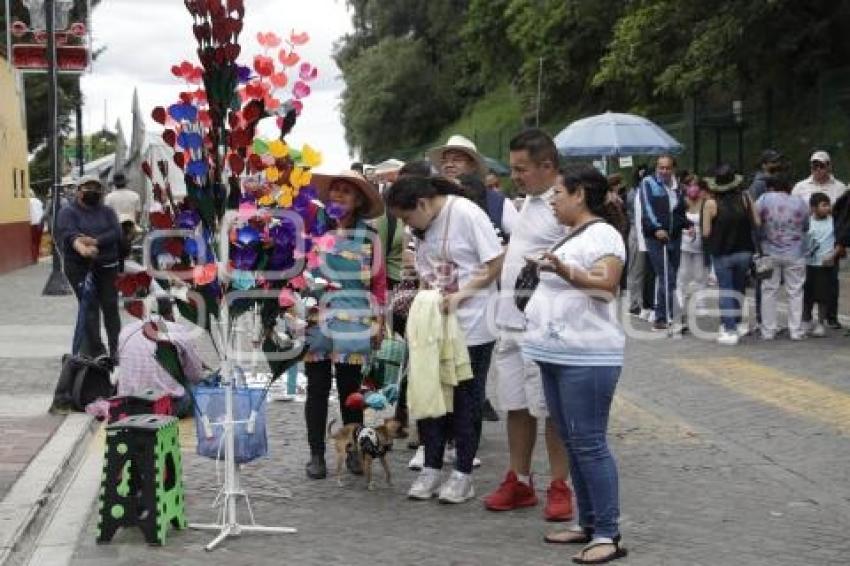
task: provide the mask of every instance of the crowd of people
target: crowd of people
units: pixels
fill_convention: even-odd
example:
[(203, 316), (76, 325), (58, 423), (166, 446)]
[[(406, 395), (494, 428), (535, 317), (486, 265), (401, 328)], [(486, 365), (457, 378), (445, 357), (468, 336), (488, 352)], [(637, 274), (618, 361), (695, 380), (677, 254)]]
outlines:
[[(335, 381), (343, 424), (364, 423), (363, 409), (349, 404), (384, 337), (393, 333), (408, 342), (409, 364), (395, 416), (419, 446), (409, 466), (419, 472), (408, 491), (410, 499), (463, 503), (475, 498), (474, 473), (484, 417), (488, 374), (496, 378), (497, 405), (506, 413), (507, 447), (504, 480), (482, 499), (487, 510), (501, 512), (538, 505), (532, 459), (541, 419), (550, 475), (543, 515), (546, 520), (575, 523), (545, 537), (547, 543), (584, 545), (572, 558), (576, 563), (599, 564), (625, 556), (619, 525), (619, 486), (616, 462), (607, 443), (609, 412), (623, 364), (626, 335), (617, 302), (622, 292), (628, 311), (662, 332), (685, 332), (697, 316), (719, 313), (718, 343), (731, 346), (751, 330), (743, 320), (743, 300), (747, 285), (755, 285), (760, 337), (772, 341), (780, 332), (777, 309), (780, 286), (788, 301), (788, 330), (791, 340), (824, 335), (837, 321), (838, 265), (850, 238), (847, 225), (847, 188), (832, 176), (829, 154), (819, 150), (811, 156), (811, 177), (792, 185), (778, 151), (764, 151), (760, 169), (749, 186), (730, 165), (720, 165), (710, 178), (678, 170), (674, 156), (662, 154), (651, 167), (638, 166), (630, 189), (620, 173), (607, 177), (587, 164), (561, 168), (553, 139), (538, 128), (521, 132), (510, 141), (511, 181), (523, 198), (518, 203), (506, 197), (473, 143), (459, 135), (429, 152), (427, 161), (397, 162), (365, 177), (360, 163), (337, 175), (312, 176), (323, 205), (334, 210), (333, 245), (322, 249), (315, 273), (332, 283), (307, 323), (305, 428), (310, 454), (305, 473), (315, 481), (328, 476), (325, 459), (329, 396)], [(144, 320), (121, 329), (114, 281), (127, 254), (126, 244), (139, 220), (138, 201), (120, 187), (106, 198), (100, 180), (83, 178), (73, 201), (61, 209), (55, 232), (67, 276), (80, 303), (82, 327), (74, 348), (120, 367), (119, 391), (127, 394), (153, 385), (171, 395), (182, 414), (191, 404), (183, 386), (156, 361), (156, 332), (171, 335), (186, 376), (192, 383), (202, 378), (203, 365), (191, 341), (177, 328), (168, 304), (159, 303), (160, 327)], [(362, 474), (361, 461), (353, 450), (345, 460), (351, 473)], [(100, 314), (106, 323), (107, 348), (100, 341)], [(68, 408), (58, 387), (54, 410)]]
[[(838, 319), (839, 265), (850, 239), (850, 226), (847, 222), (850, 206), (847, 187), (833, 176), (828, 152), (816, 151), (810, 157), (811, 176), (794, 184), (780, 153), (772, 149), (762, 152), (760, 168), (749, 185), (729, 164), (720, 164), (712, 177), (701, 178), (686, 171), (675, 173), (676, 161), (672, 156), (660, 156), (653, 172), (638, 167), (635, 184), (622, 201), (629, 218), (629, 255), (627, 285), (630, 313), (653, 323), (653, 330), (673, 332), (688, 331), (690, 321), (705, 313), (712, 296), (717, 295), (721, 325), (716, 340), (723, 345), (737, 345), (741, 337), (753, 333), (765, 340), (774, 340), (780, 332), (777, 316), (780, 287), (788, 303), (787, 331), (791, 340), (825, 336), (828, 329), (841, 329)], [(754, 288), (756, 304), (756, 325), (744, 321), (743, 302), (748, 286)], [(716, 286), (716, 294), (707, 290)]]

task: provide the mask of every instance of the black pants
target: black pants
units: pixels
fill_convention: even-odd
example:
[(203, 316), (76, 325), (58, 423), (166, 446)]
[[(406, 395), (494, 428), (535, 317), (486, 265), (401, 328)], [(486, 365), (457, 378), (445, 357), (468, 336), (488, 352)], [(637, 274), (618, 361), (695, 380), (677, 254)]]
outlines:
[(457, 457), (455, 467), (459, 471), (467, 474), (472, 472), (472, 462), (479, 446), (482, 428), (482, 413), (485, 396), (487, 375), (494, 344), (494, 342), (468, 347), (473, 378), (460, 383), (454, 390), (453, 399), (453, 413), (439, 418), (423, 419), (417, 422), (421, 443), (425, 448), (425, 467), (441, 470), (446, 442), (450, 438), (454, 439)]
[(830, 278), (830, 288), (831, 292), (829, 296), (826, 311), (826, 319), (831, 322), (837, 322), (838, 318), (839, 282), (839, 261), (836, 257), (835, 264), (831, 269)]
[(643, 259), (645, 268), (643, 281), (642, 298), (642, 308), (650, 310), (655, 308), (655, 298), (656, 274), (647, 252), (637, 252), (644, 255)]
[(118, 272), (118, 264), (108, 267), (95, 265), (91, 267), (77, 264), (69, 261), (65, 263), (64, 272), (79, 303), (87, 272), (92, 271), (95, 289), (95, 297), (84, 314), (85, 328), (80, 353), (92, 357), (107, 353), (102, 341), (100, 331), (100, 314), (102, 310), (107, 335), (108, 347), (108, 352), (114, 363), (118, 363), (118, 339), (121, 327), (118, 303), (118, 293), (115, 283)]
[(346, 364), (333, 364), (329, 361), (304, 363), (307, 380), (307, 396), (305, 406), (305, 418), (307, 429), (308, 443), (312, 454), (324, 455), (325, 447), (329, 395), (331, 387), (331, 381), (335, 376), (339, 397), (340, 412), (344, 424), (363, 422), (363, 410), (353, 410), (345, 407), (345, 400), (350, 394), (358, 391), (361, 385), (362, 371), (362, 365)]
[(818, 304), (818, 313), (820, 321), (830, 320), (832, 299), (837, 295), (837, 289), (834, 285), (834, 280), (838, 271), (836, 267), (818, 266), (806, 266), (806, 279), (804, 285), (804, 294), (802, 320), (808, 322), (812, 320), (813, 309), (814, 305)]

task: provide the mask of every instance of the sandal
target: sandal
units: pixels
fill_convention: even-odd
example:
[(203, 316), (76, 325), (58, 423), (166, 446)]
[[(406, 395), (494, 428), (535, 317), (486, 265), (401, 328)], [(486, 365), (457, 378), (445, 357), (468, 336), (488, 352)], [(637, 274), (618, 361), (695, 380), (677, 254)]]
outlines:
[[(603, 564), (625, 557), (628, 553), (627, 549), (620, 546), (620, 538), (619, 535), (611, 542), (604, 541), (592, 542), (583, 548), (578, 555), (572, 557), (572, 561), (577, 564)], [(591, 550), (605, 545), (614, 547), (614, 551), (610, 554), (594, 559), (589, 559), (585, 558), (586, 553)]]
[(573, 525), (564, 530), (557, 532), (549, 533), (544, 536), (544, 542), (551, 544), (586, 544), (592, 542), (593, 529), (581, 527), (580, 525)]

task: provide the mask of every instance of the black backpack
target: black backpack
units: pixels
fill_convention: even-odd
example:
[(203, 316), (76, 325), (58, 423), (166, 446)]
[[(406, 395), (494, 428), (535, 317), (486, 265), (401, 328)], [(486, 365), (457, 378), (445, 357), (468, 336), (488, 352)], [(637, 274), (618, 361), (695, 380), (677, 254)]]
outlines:
[(62, 368), (59, 383), (68, 385), (71, 402), (75, 410), (83, 412), (87, 405), (100, 398), (107, 399), (115, 395), (115, 389), (110, 380), (110, 368), (99, 360), (95, 360), (88, 357), (65, 354), (62, 359)]

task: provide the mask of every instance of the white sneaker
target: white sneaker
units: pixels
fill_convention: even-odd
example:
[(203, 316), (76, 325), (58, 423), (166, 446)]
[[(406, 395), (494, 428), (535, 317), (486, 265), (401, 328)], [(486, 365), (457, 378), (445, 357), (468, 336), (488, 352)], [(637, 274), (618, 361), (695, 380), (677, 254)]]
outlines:
[(803, 333), (790, 333), (789, 338), (793, 341), (801, 341), (807, 338), (807, 335)]
[(775, 339), (775, 333), (762, 329), (761, 332), (761, 336), (762, 340), (769, 341), (771, 341)]
[(650, 309), (642, 309), (638, 316), (639, 316), (639, 318), (646, 321), (650, 321), (651, 317), (653, 313)]
[(442, 503), (451, 503), (456, 504), (464, 502), (474, 498), (475, 494), (471, 475), (462, 473), (455, 470), (440, 488), (439, 493), (439, 501)]
[(737, 345), (739, 341), (739, 335), (735, 332), (730, 332), (722, 329), (717, 338), (717, 342), (722, 345), (726, 345), (731, 346)]
[(423, 468), (411, 486), (408, 492), (408, 497), (412, 499), (423, 500), (429, 500), (441, 492), (440, 484), (441, 482), (441, 475), (440, 470), (429, 468)]
[(443, 460), (444, 465), (452, 466), (456, 461), (457, 457), (456, 448), (453, 446), (447, 446), (444, 451), (444, 455)]
[(474, 456), (472, 466), (473, 464), (473, 468), (479, 468), (481, 465), (482, 464), (480, 458)]
[(750, 334), (750, 329), (747, 323), (742, 322), (737, 325), (736, 330), (738, 337), (744, 337)]
[(824, 337), (826, 334), (826, 330), (824, 325), (819, 322), (811, 329), (811, 335), (814, 337)]
[(424, 464), (425, 455), (424, 450), (424, 446), (420, 445), (417, 449), (414, 455), (411, 459), (408, 464), (408, 469), (415, 471), (419, 471), (423, 470)]

